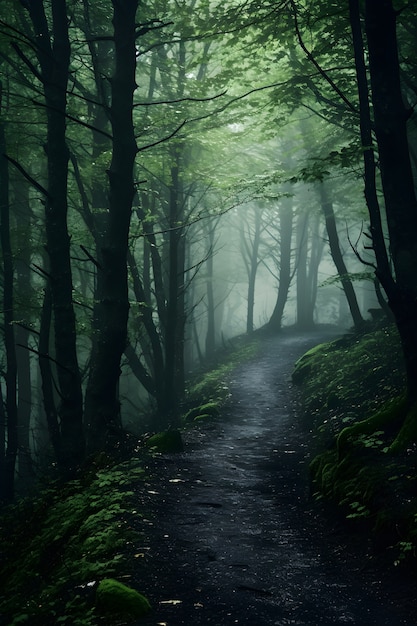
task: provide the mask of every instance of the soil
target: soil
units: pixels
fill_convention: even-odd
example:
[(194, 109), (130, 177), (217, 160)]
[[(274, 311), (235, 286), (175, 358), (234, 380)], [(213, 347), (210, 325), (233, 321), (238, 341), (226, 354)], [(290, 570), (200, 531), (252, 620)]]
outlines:
[(313, 500), (309, 491), (308, 465), (311, 458), (311, 434), (300, 422), (298, 392), (291, 384), (291, 372), (295, 360), (308, 349), (330, 337), (318, 332), (310, 335), (284, 334), (266, 339), (260, 356), (236, 369), (230, 382), (231, 396), (219, 419), (201, 424), (185, 433), (185, 454), (158, 456), (150, 464), (151, 479), (146, 483), (145, 496), (150, 513), (147, 520), (139, 520), (140, 528), (146, 530), (142, 545), (135, 546), (136, 566), (131, 584), (147, 596), (153, 607), (152, 613), (137, 624), (163, 626), (233, 625), (262, 626), (351, 624), (369, 626), (417, 625), (416, 582), (396, 568), (389, 558), (381, 560), (375, 553), (367, 533), (353, 532), (336, 512)]

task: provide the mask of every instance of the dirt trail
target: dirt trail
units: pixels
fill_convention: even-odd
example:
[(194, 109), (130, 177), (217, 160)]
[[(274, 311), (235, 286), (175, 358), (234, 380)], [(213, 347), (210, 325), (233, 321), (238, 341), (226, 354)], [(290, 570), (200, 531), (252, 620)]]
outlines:
[(346, 534), (342, 523), (329, 519), (309, 497), (307, 471), (309, 456), (306, 433), (295, 418), (296, 406), (290, 376), (294, 361), (307, 349), (323, 340), (323, 333), (308, 337), (285, 335), (266, 341), (261, 357), (238, 368), (231, 384), (231, 397), (220, 420), (200, 427), (187, 435), (185, 454), (156, 459), (151, 468), (153, 477), (147, 487), (147, 496), (152, 514), (147, 522), (149, 535), (143, 546), (136, 546), (145, 556), (139, 559), (134, 582), (150, 599), (154, 608), (152, 614), (137, 624), (177, 626), (233, 625), (260, 626), (353, 624), (367, 626), (417, 625), (416, 606), (410, 586), (397, 579), (392, 588), (388, 577), (366, 558), (366, 545)]

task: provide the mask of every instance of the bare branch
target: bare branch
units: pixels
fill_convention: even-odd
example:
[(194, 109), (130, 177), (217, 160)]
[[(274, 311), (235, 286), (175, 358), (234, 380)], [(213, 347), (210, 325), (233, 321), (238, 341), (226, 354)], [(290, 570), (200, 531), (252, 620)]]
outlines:
[(48, 191), (33, 178), (15, 159), (5, 154), (3, 156), (18, 169), (19, 172), (39, 191), (46, 197), (48, 198), (50, 197)]
[(293, 11), (294, 22), (297, 38), (302, 49), (311, 63), (313, 64), (320, 74), (345, 103), (352, 112), (358, 115), (358, 111), (330, 77), (327, 72), (323, 69), (306, 46), (303, 40), (299, 26), (297, 14), (297, 10), (294, 3), (294, 0), (289, 0)]
[(205, 98), (200, 98), (186, 97), (178, 99), (170, 100), (164, 100), (148, 102), (142, 102), (134, 104), (133, 108), (140, 107), (145, 107), (157, 105), (168, 104), (168, 105), (173, 104), (177, 104), (183, 102), (205, 102), (214, 100), (219, 98), (223, 96), (228, 92), (226, 90), (214, 96), (210, 96)]
[(150, 144), (141, 147), (136, 151), (140, 152), (156, 146), (167, 141), (173, 137), (184, 127), (188, 120), (184, 120), (171, 134), (165, 137)]

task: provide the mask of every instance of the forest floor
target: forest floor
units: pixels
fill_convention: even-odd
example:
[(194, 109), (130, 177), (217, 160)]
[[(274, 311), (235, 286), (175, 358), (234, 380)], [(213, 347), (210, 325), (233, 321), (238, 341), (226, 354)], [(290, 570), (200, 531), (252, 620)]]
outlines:
[(298, 419), (299, 407), (298, 392), (290, 381), (294, 363), (308, 348), (333, 337), (321, 331), (307, 336), (288, 334), (266, 339), (258, 356), (235, 369), (230, 384), (231, 396), (223, 408), (221, 417), (200, 424), (184, 433), (185, 450), (183, 454), (155, 456), (148, 465), (149, 477), (144, 491), (142, 480), (138, 485), (138, 496), (149, 512), (148, 519), (138, 518), (138, 532), (146, 529), (142, 544), (136, 545), (137, 563), (131, 583), (149, 598), (154, 610), (136, 624), (155, 626), (242, 625), (246, 626), (344, 624), (388, 626), (417, 624), (416, 583), (392, 563), (375, 555), (367, 533), (352, 532), (343, 516), (310, 498), (308, 468), (312, 455), (310, 434)]

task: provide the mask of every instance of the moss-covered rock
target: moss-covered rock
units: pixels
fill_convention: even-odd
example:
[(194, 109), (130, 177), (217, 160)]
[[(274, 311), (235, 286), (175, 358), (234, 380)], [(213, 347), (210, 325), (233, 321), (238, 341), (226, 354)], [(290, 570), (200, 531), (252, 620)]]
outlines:
[(154, 452), (165, 453), (178, 453), (183, 452), (183, 440), (180, 431), (176, 430), (169, 430), (157, 433), (148, 438), (145, 443), (146, 447)]
[(405, 377), (400, 341), (395, 326), (387, 326), (360, 334), (350, 334), (329, 344), (322, 344), (307, 353), (296, 363), (295, 382), (301, 382), (303, 401), (303, 419), (314, 434), (316, 455), (310, 465), (313, 490), (316, 496), (331, 500), (343, 510), (347, 518), (361, 521), (369, 530), (378, 546), (389, 546), (394, 562), (409, 561), (417, 552), (417, 478), (415, 473), (417, 428), (417, 406), (409, 407), (406, 400), (404, 381)]
[(217, 402), (209, 402), (196, 407), (194, 407), (187, 412), (184, 418), (186, 422), (192, 422), (190, 421), (200, 420), (204, 417), (217, 417), (219, 414), (219, 406)]
[(101, 581), (98, 586), (96, 592), (96, 605), (98, 610), (102, 613), (106, 613), (126, 615), (134, 617), (141, 617), (147, 614), (151, 610), (151, 606), (146, 597), (135, 590), (114, 579), (109, 578)]
[(312, 371), (316, 362), (317, 356), (320, 359), (325, 358), (331, 347), (333, 342), (320, 344), (305, 352), (296, 362), (292, 374), (292, 379), (295, 384), (301, 384)]

